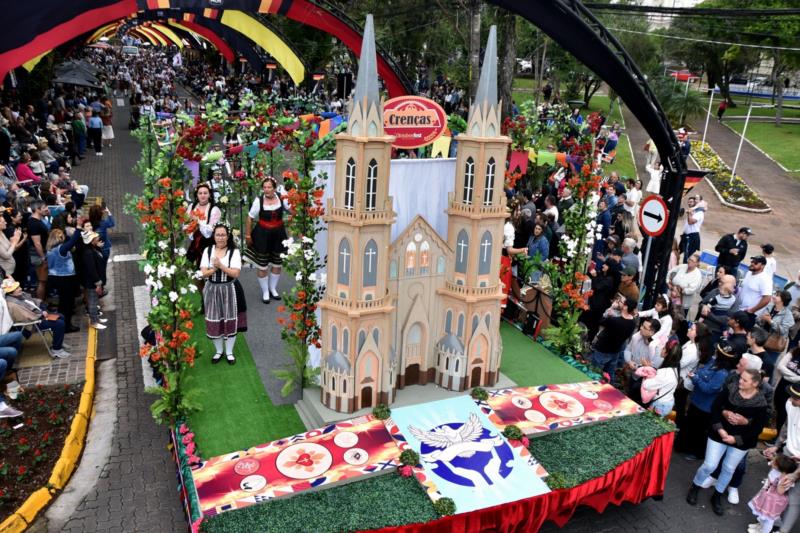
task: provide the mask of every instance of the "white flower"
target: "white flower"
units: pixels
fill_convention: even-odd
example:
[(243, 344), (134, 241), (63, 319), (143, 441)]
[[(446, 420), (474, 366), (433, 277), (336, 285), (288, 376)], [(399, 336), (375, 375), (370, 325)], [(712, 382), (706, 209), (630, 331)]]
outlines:
[(219, 203), (222, 204), (227, 204), (229, 200), (227, 196), (221, 196), (219, 199)]
[(175, 302), (178, 300), (179, 296), (175, 291), (170, 291), (168, 295), (169, 298), (171, 302)]
[(293, 238), (290, 237), (282, 241), (282, 245), (286, 247), (288, 247), (294, 243), (294, 242)]
[(181, 295), (186, 295), (188, 291), (187, 291), (186, 287), (181, 287), (179, 291)]
[(302, 281), (303, 277), (303, 275), (302, 271), (298, 271), (295, 276), (296, 281)]
[(179, 247), (177, 248), (175, 248), (175, 253), (176, 253), (180, 256), (185, 256), (187, 252), (185, 248)]
[(159, 248), (160, 248), (163, 250), (167, 250), (168, 246), (168, 245), (167, 241), (159, 241), (158, 244)]
[(303, 236), (302, 238), (302, 242), (306, 244), (312, 244), (314, 243), (313, 239), (310, 238), (306, 236)]
[(193, 293), (197, 292), (198, 291), (198, 287), (195, 285), (193, 284), (189, 286), (189, 291)]
[(153, 271), (153, 267), (149, 263), (145, 264), (145, 265), (143, 270), (145, 274), (149, 276)]
[(154, 296), (151, 300), (151, 307), (152, 305), (154, 307), (158, 305), (158, 299), (155, 297)]
[(194, 278), (199, 280), (202, 279), (203, 279), (202, 271), (201, 270), (197, 270), (194, 274)]

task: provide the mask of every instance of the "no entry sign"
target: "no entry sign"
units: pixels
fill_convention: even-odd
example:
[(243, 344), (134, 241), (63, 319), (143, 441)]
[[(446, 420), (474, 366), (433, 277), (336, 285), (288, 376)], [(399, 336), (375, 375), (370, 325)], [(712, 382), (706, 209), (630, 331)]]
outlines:
[(653, 195), (646, 198), (642, 203), (639, 213), (639, 225), (643, 232), (651, 237), (658, 237), (664, 232), (667, 226), (668, 218), (668, 211), (666, 203), (660, 196)]

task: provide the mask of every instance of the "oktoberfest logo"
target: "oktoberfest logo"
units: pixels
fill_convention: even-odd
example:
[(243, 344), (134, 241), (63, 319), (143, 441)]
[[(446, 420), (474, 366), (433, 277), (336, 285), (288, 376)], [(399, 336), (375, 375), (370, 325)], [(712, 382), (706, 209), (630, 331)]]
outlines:
[(437, 426), (428, 431), (421, 430), (413, 426), (409, 426), (409, 431), (421, 444), (421, 460), (431, 464), (434, 472), (443, 479), (461, 486), (478, 488), (493, 485), (508, 477), (513, 468), (514, 457), (512, 449), (502, 436), (483, 427), (477, 416), (473, 412), (466, 423), (448, 423)]
[(433, 143), (436, 139), (442, 135), (447, 127), (447, 120), (443, 109), (434, 101), (426, 98), (415, 96), (401, 96), (389, 100), (384, 103), (384, 133), (396, 137), (393, 145), (397, 148), (406, 149), (415, 148)]

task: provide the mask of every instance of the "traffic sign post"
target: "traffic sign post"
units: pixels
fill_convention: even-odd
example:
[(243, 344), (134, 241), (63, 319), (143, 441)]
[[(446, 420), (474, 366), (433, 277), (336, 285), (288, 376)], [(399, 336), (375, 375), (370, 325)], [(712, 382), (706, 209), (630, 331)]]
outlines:
[[(663, 199), (657, 195), (652, 195), (644, 199), (639, 211), (638, 222), (642, 232), (649, 236), (643, 264), (646, 266), (649, 265), (649, 257), (652, 244), (653, 238), (660, 236), (666, 229), (669, 217), (667, 206)], [(642, 268), (640, 286), (644, 283), (645, 268)]]

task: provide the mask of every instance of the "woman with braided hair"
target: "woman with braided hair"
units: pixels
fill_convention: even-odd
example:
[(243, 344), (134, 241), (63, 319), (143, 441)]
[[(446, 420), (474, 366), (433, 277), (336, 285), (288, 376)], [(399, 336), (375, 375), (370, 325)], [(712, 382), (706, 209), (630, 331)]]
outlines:
[(286, 253), (286, 246), (282, 243), (288, 238), (283, 219), (284, 212), (288, 210), (288, 205), (285, 200), (281, 198), (276, 180), (269, 175), (262, 181), (262, 188), (263, 194), (254, 199), (246, 220), (245, 234), (247, 246), (246, 258), (257, 267), (257, 275), (262, 294), (262, 302), (269, 305), (270, 299), (281, 300), (277, 288), (280, 277), (282, 261), (281, 255)]
[(203, 278), (208, 280), (203, 290), (203, 298), (207, 335), (215, 345), (215, 354), (212, 359), (213, 365), (220, 361), (224, 352), (227, 362), (231, 365), (235, 364), (235, 357), (233, 351), (237, 332), (247, 330), (246, 308), (243, 291), (237, 279), (241, 271), (242, 261), (240, 252), (236, 248), (231, 230), (226, 224), (220, 222), (215, 225), (213, 231), (214, 244), (206, 248), (202, 255), (200, 267)]

